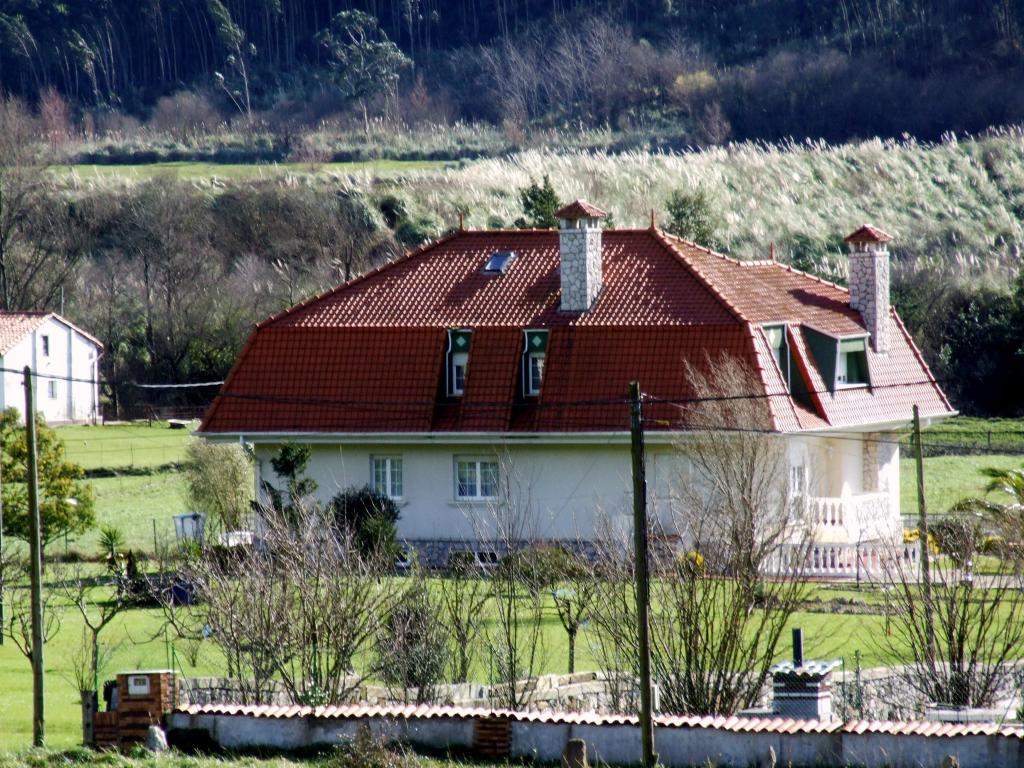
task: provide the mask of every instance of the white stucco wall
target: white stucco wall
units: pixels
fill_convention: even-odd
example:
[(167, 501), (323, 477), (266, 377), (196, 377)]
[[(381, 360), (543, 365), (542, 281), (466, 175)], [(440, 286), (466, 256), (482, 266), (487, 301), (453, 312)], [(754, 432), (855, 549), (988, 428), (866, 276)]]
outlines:
[[(593, 539), (596, 526), (607, 522), (631, 529), (632, 499), (631, 458), (627, 436), (618, 435), (559, 445), (552, 437), (543, 445), (538, 440), (470, 441), (430, 440), (399, 436), (376, 443), (364, 438), (337, 443), (314, 444), (307, 476), (317, 481), (319, 499), (326, 501), (346, 488), (372, 484), (372, 459), (375, 455), (402, 458), (403, 492), (400, 504), (399, 536), (408, 540), (463, 541), (492, 537), (498, 503), (460, 501), (455, 494), (455, 462), (458, 457), (497, 459), (503, 484), (516, 511), (528, 510), (522, 536), (531, 539)], [(799, 435), (788, 438), (790, 464), (806, 468), (809, 495), (840, 497), (864, 492), (864, 445), (854, 432), (841, 436)], [(688, 462), (666, 438), (654, 435), (647, 443), (647, 476), (650, 514), (671, 531), (673, 495), (682, 484), (697, 482), (688, 472)], [(892, 515), (898, 520), (899, 487), (898, 452), (892, 447), (878, 454), (884, 481), (892, 496)], [(257, 477), (281, 485), (269, 462), (280, 444), (256, 443)]]
[[(891, 733), (877, 732), (874, 723), (849, 723), (849, 728), (817, 733), (814, 728), (789, 730), (795, 721), (785, 721), (786, 729), (779, 729), (775, 720), (769, 730), (658, 725), (655, 730), (655, 747), (661, 763), (672, 768), (709, 764), (736, 767), (765, 764), (796, 765), (855, 765), (876, 768), (928, 768), (949, 763), (969, 768), (1010, 768), (1024, 761), (1024, 742), (1014, 730), (984, 735), (927, 736), (914, 732)], [(361, 723), (367, 724), (375, 735), (402, 740), (430, 750), (467, 750), (473, 745), (473, 717), (432, 712), (425, 715), (323, 717), (295, 715), (287, 718), (176, 712), (165, 717), (172, 743), (203, 732), (225, 749), (272, 748), (290, 750), (337, 744), (343, 739), (352, 739)], [(510, 757), (557, 764), (569, 738), (585, 740), (590, 764), (634, 765), (640, 754), (640, 733), (637, 725), (559, 722), (548, 718), (513, 719), (510, 730)]]
[[(26, 364), (38, 373), (35, 382), (36, 410), (43, 413), (47, 423), (79, 422), (93, 420), (98, 414), (98, 395), (97, 368), (100, 349), (97, 344), (57, 318), (49, 317), (34, 331), (26, 335), (2, 357), (2, 367), (13, 371), (3, 373), (2, 404), (3, 408), (14, 407), (23, 413), (25, 405), (22, 370)], [(44, 337), (48, 338), (49, 354), (44, 354)]]

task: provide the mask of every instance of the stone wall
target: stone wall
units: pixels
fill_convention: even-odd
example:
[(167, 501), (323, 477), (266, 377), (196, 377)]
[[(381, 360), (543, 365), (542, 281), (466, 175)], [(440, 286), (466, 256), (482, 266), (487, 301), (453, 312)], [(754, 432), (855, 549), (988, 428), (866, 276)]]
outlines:
[[(517, 691), (531, 711), (588, 712), (607, 714), (637, 711), (638, 684), (632, 676), (595, 672), (580, 672), (566, 675), (545, 675), (517, 683)], [(833, 695), (832, 710), (836, 719), (916, 720), (926, 717), (928, 702), (893, 668), (872, 668), (858, 671), (851, 669), (833, 672), (831, 687)], [(184, 679), (180, 688), (180, 705), (243, 704), (263, 703), (282, 706), (294, 703), (282, 685), (273, 682), (257, 702), (252, 695), (247, 695), (235, 681), (228, 678), (205, 677)], [(468, 682), (438, 686), (427, 698), (429, 703), (459, 707), (490, 707), (504, 698), (496, 687), (481, 683)], [(416, 703), (419, 690), (363, 683), (354, 677), (345, 682), (357, 691), (350, 703), (377, 706)], [(996, 708), (1012, 717), (1018, 705), (1016, 691), (1008, 688), (999, 698)], [(769, 713), (772, 705), (771, 683), (768, 679), (754, 707)]]
[(561, 286), (561, 310), (575, 312), (588, 310), (596, 299), (602, 285), (602, 235), (600, 227), (584, 227), (578, 228), (563, 228), (559, 230)]
[(883, 250), (856, 251), (849, 254), (849, 283), (851, 307), (861, 312), (871, 337), (872, 348), (879, 353), (887, 352), (888, 344), (887, 334), (890, 304), (889, 253)]
[[(619, 701), (636, 699), (636, 682), (621, 675), (611, 679), (605, 673), (582, 672), (568, 675), (545, 675), (517, 683), (517, 692), (534, 711), (554, 710), (566, 712), (611, 712), (620, 709)], [(183, 679), (180, 695), (180, 705), (251, 704), (289, 705), (294, 703), (281, 683), (271, 682), (258, 698), (242, 688), (235, 679), (215, 677)], [(497, 686), (469, 682), (440, 685), (427, 697), (431, 703), (463, 707), (491, 707), (500, 694)], [(397, 687), (363, 683), (353, 678), (346, 682), (358, 691), (351, 702), (375, 706), (417, 702), (419, 692), (417, 688), (404, 689)]]

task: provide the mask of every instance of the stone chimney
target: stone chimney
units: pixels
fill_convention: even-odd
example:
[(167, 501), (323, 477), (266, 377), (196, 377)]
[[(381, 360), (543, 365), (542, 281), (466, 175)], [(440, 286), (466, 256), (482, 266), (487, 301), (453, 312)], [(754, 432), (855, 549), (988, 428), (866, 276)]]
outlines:
[(888, 352), (888, 325), (890, 310), (890, 274), (889, 255), (886, 245), (893, 238), (889, 234), (865, 224), (844, 239), (849, 245), (849, 286), (851, 307), (861, 312), (870, 337), (872, 349), (878, 353)]
[(559, 236), (561, 291), (561, 310), (568, 312), (584, 312), (591, 308), (602, 287), (602, 231), (600, 221), (607, 213), (581, 200), (577, 200), (554, 213), (559, 221)]

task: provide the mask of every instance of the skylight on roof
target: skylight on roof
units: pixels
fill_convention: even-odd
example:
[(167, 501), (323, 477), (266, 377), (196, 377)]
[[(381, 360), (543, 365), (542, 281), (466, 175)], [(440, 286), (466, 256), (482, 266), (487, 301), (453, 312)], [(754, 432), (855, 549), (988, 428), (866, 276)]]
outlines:
[(506, 273), (517, 254), (513, 251), (495, 251), (488, 259), (483, 269), (484, 273), (491, 274), (502, 274)]

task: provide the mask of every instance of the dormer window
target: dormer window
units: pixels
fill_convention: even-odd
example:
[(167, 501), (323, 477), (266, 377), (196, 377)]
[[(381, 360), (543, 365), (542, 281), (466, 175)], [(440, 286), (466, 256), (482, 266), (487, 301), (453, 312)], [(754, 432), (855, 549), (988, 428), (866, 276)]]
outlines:
[(836, 369), (836, 382), (838, 387), (864, 385), (869, 384), (869, 375), (866, 352), (867, 338), (858, 338), (856, 339), (847, 339), (839, 341), (839, 351)]
[(788, 389), (792, 390), (791, 381), (790, 351), (788, 342), (786, 324), (779, 325), (765, 326), (764, 331), (774, 357)]
[(469, 350), (472, 331), (463, 329), (453, 329), (448, 331), (448, 343), (446, 373), (447, 383), (447, 394), (452, 397), (461, 396), (464, 392), (468, 362)]
[(482, 271), (486, 274), (505, 274), (517, 256), (516, 252), (512, 251), (495, 251), (488, 259)]
[(524, 396), (535, 397), (540, 394), (546, 358), (546, 352), (548, 340), (548, 330), (526, 330), (524, 332), (525, 342), (524, 346), (522, 379)]

